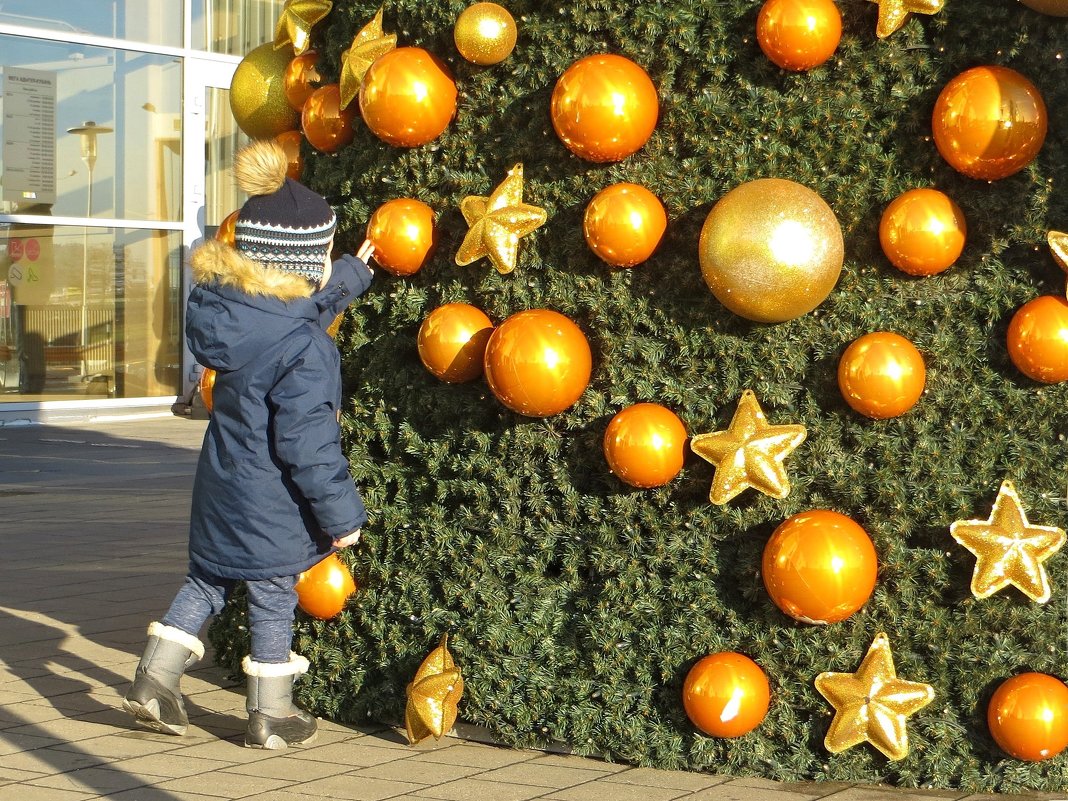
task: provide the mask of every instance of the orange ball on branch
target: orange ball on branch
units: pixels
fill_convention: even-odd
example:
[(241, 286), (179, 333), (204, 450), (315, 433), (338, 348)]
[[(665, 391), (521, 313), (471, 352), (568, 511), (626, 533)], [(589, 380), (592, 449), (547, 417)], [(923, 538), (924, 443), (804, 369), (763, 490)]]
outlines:
[(412, 275), (422, 268), (433, 249), (435, 240), (434, 211), (429, 205), (413, 198), (398, 198), (386, 202), (373, 213), (369, 221), (366, 236), (375, 246), (374, 260), (392, 274), (400, 276)]

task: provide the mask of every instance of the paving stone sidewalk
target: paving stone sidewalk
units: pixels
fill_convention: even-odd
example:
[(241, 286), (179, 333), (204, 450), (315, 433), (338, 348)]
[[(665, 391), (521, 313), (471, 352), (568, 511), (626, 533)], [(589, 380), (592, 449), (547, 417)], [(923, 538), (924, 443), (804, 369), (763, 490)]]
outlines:
[(916, 801), (920, 799), (1054, 799), (1053, 795), (993, 796), (941, 791), (924, 792), (842, 784), (781, 784), (764, 780), (633, 768), (589, 759), (502, 748), (454, 738), (412, 749), (398, 732), (386, 727), (355, 728), (325, 721), (314, 746), (277, 753), (250, 750), (239, 746), (244, 726), (244, 695), (207, 656), (183, 681), (192, 722), (188, 736), (177, 738), (134, 729), (119, 704), (136, 664), (149, 618), (162, 612), (181, 580), (192, 475), (205, 422), (169, 416), (129, 422), (95, 422), (87, 426), (0, 426), (0, 801), (79, 801), (102, 798), (126, 801), (211, 801), (252, 798), (262, 801), (427, 799), (486, 801), (669, 801), (676, 798), (694, 801)]

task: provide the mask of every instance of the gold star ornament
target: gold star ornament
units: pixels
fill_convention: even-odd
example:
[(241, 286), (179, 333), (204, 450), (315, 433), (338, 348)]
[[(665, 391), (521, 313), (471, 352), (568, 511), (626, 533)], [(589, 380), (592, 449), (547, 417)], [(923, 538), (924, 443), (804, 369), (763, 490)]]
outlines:
[(431, 736), (439, 739), (453, 727), (458, 713), (457, 706), (463, 692), (463, 678), (447, 648), (447, 635), (443, 635), (439, 645), (423, 661), (407, 690), (407, 704), (405, 716), (406, 731), (410, 744), (415, 744)]
[(1049, 231), (1047, 237), (1047, 241), (1053, 256), (1055, 260), (1062, 269), (1068, 272), (1068, 233), (1057, 231)]
[(910, 13), (935, 14), (943, 8), (945, 0), (869, 0), (879, 5), (879, 13), (876, 32), (879, 38), (886, 38), (902, 27), (907, 20)]
[(275, 49), (280, 49), (290, 43), (296, 55), (302, 54), (309, 48), (311, 37), (311, 29), (328, 15), (332, 7), (332, 0), (287, 0), (278, 19), (274, 42)]
[(754, 488), (774, 498), (785, 498), (790, 493), (790, 484), (783, 464), (786, 457), (806, 439), (807, 431), (803, 424), (769, 425), (752, 390), (744, 390), (728, 430), (696, 435), (691, 439), (691, 450), (716, 467), (709, 498), (712, 504), (723, 505), (748, 488)]
[(822, 672), (815, 680), (815, 688), (835, 709), (835, 716), (825, 737), (825, 747), (834, 754), (864, 742), (868, 742), (892, 760), (900, 760), (909, 754), (906, 719), (931, 702), (935, 695), (932, 685), (898, 679), (887, 635), (879, 632), (856, 673)]
[(342, 55), (341, 62), (340, 85), (341, 109), (345, 109), (358, 95), (364, 75), (375, 60), (396, 48), (397, 34), (385, 34), (383, 27), (383, 9), (380, 8), (374, 18), (358, 32), (349, 49)]
[(1010, 481), (1003, 481), (988, 520), (955, 521), (950, 528), (953, 538), (977, 557), (971, 583), (972, 594), (978, 599), (984, 599), (1011, 584), (1037, 603), (1045, 603), (1051, 598), (1051, 587), (1043, 562), (1058, 552), (1067, 539), (1065, 531), (1056, 527), (1030, 525), (1016, 490)]
[(515, 165), (508, 173), (504, 181), (495, 188), (489, 197), (467, 196), (461, 202), (460, 207), (469, 229), (455, 257), (456, 265), (464, 266), (484, 257), (488, 258), (501, 275), (514, 271), (517, 259), (519, 240), (545, 223), (547, 216), (544, 208), (522, 203), (523, 187), (523, 164)]

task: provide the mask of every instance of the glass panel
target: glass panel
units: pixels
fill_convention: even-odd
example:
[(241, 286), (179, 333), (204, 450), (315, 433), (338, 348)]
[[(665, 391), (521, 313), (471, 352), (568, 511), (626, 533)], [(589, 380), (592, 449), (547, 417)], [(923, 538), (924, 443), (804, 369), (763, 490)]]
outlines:
[(183, 0), (4, 0), (0, 8), (0, 23), (94, 35), (178, 47), (183, 45)]
[(225, 217), (243, 204), (248, 197), (239, 191), (235, 183), (232, 170), (234, 155), (239, 148), (248, 143), (249, 139), (238, 127), (229, 106), (229, 90), (206, 87), (207, 122), (205, 176), (205, 231), (207, 236), (212, 236)]
[(284, 0), (193, 0), (192, 15), (192, 47), (216, 53), (243, 56), (256, 47), (273, 40), (278, 17), (284, 5)]
[(0, 155), (1, 212), (28, 213), (25, 203), (50, 206), (51, 215), (177, 221), (181, 220), (181, 60), (165, 56), (0, 35), (0, 60), (3, 151)]
[(0, 401), (19, 402), (89, 397), (93, 398), (155, 397), (178, 394), (181, 315), (181, 232), (0, 224)]

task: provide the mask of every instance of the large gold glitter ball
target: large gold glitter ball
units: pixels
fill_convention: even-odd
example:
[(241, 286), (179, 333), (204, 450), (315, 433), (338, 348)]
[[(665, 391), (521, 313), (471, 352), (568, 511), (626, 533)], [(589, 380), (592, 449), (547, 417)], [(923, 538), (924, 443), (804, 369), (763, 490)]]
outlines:
[(1024, 5), (1034, 10), (1044, 14), (1055, 16), (1068, 17), (1068, 0), (1020, 0)]
[(285, 88), (287, 68), (294, 57), (292, 49), (288, 46), (278, 50), (269, 42), (258, 47), (248, 53), (238, 65), (231, 82), (229, 96), (232, 113), (240, 129), (254, 140), (272, 138), (283, 132), (298, 129), (301, 114), (292, 108), (287, 99)]
[(506, 59), (514, 49), (517, 38), (517, 32), (515, 20), (507, 10), (498, 4), (490, 2), (479, 2), (465, 9), (458, 17), (454, 27), (454, 41), (461, 56), (468, 61), (483, 66), (494, 65)]
[(783, 179), (759, 179), (742, 184), (729, 192), (715, 204), (704, 222), (699, 241), (699, 259), (704, 278), (716, 298), (733, 313), (753, 321), (775, 323), (793, 319), (814, 309), (829, 295), (838, 280), (844, 259), (844, 242), (840, 226), (831, 208), (817, 193), (798, 183)]

